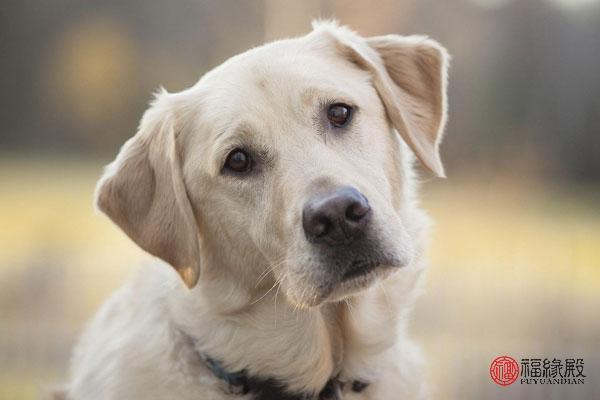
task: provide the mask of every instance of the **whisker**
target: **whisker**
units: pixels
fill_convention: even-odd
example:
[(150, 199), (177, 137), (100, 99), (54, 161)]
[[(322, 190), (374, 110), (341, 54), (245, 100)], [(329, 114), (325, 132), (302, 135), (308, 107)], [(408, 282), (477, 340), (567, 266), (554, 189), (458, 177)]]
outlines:
[(259, 276), (255, 285), (255, 288), (268, 276), (270, 272), (273, 272), (279, 267), (287, 262), (291, 262), (295, 261), (299, 254), (289, 254), (269, 264), (265, 269)]
[(274, 272), (276, 268), (277, 268), (287, 262), (291, 261), (291, 257), (282, 257), (281, 259), (272, 263), (266, 267), (264, 271), (260, 274), (256, 284), (255, 283), (255, 287), (259, 287), (257, 286), (267, 277), (270, 272)]
[(268, 276), (270, 272), (273, 272), (277, 265), (275, 263), (268, 266), (267, 267), (260, 275), (255, 285), (255, 288), (258, 287), (261, 282)]
[(252, 305), (253, 305), (257, 303), (263, 299), (266, 296), (278, 285), (278, 281), (276, 281), (271, 288), (264, 293), (260, 298), (256, 300), (249, 304)]
[(279, 293), (279, 291), (281, 287), (281, 282), (280, 280), (277, 289), (275, 293), (274, 303), (275, 321), (275, 330), (277, 327), (277, 301)]

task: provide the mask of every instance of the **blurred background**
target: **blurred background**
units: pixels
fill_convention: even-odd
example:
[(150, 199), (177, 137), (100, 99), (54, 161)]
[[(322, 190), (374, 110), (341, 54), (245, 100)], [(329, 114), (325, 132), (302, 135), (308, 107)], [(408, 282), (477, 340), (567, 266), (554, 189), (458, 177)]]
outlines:
[[(450, 117), (443, 152), (449, 179), (436, 181), (424, 175), (423, 202), (436, 221), (427, 291), (417, 306), (413, 330), (429, 358), (429, 378), (436, 399), (600, 399), (600, 54), (600, 0), (411, 0), (351, 1), (331, 0), (183, 1), (95, 0), (6, 1), (0, 7), (0, 378), (0, 399), (36, 399), (47, 386), (65, 381), (71, 346), (96, 308), (146, 256), (115, 227), (92, 210), (92, 192), (103, 165), (113, 159), (121, 143), (133, 134), (152, 91), (161, 85), (173, 92), (194, 84), (202, 74), (234, 54), (267, 41), (308, 32), (312, 18), (333, 16), (364, 35), (421, 33), (443, 42), (453, 56), (449, 85)], [(517, 358), (584, 358), (587, 383), (579, 386), (523, 385), (497, 386), (488, 377), (491, 359), (504, 354)]]

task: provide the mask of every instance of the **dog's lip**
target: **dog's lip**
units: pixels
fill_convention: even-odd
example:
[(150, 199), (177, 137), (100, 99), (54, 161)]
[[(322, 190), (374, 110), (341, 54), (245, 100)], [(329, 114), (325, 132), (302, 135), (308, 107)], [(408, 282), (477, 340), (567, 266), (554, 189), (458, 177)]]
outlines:
[(376, 261), (354, 260), (347, 269), (344, 273), (342, 277), (342, 281), (350, 280), (350, 279), (366, 275), (374, 269), (382, 265), (386, 265), (390, 263), (386, 263), (378, 262)]
[(397, 268), (386, 265), (382, 265), (378, 267), (371, 269), (366, 272), (343, 281), (334, 286), (331, 291), (326, 297), (327, 301), (339, 301), (370, 287), (374, 281), (380, 278), (384, 278)]
[(370, 260), (366, 259), (359, 259), (352, 261), (351, 265), (343, 275), (334, 281), (324, 285), (320, 285), (316, 287), (317, 294), (309, 301), (304, 301), (299, 303), (294, 301), (294, 303), (306, 307), (316, 307), (324, 303), (340, 301), (361, 291), (370, 287), (373, 282), (378, 279), (385, 279), (394, 272), (409, 264), (407, 264), (394, 257)]
[[(358, 267), (349, 269), (343, 276), (339, 282), (331, 287), (331, 291), (325, 296), (328, 301), (338, 301), (346, 297), (354, 294), (369, 287), (375, 280), (384, 278), (388, 276), (393, 272), (405, 266), (404, 264), (394, 259), (389, 260), (375, 261), (352, 262)], [(366, 265), (368, 268), (360, 268)]]
[(367, 258), (358, 258), (351, 261), (344, 272), (341, 278), (341, 281), (348, 281), (352, 279), (366, 275), (379, 267), (400, 268), (406, 265), (406, 264), (396, 257), (392, 256), (383, 256), (385, 257)]

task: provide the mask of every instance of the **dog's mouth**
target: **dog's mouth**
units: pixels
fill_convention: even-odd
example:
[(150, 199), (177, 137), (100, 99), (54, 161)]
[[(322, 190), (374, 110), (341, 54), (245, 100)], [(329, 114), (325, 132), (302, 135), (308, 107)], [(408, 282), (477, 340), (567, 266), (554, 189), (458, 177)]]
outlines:
[(331, 253), (301, 265), (305, 266), (299, 275), (288, 275), (284, 288), (286, 295), (291, 303), (303, 308), (317, 307), (322, 304), (344, 300), (370, 288), (411, 263), (412, 258), (399, 256), (394, 253), (383, 251), (380, 247), (365, 246), (358, 248), (352, 248), (345, 252)]
[(372, 286), (375, 282), (383, 280), (405, 265), (398, 260), (394, 259), (385, 259), (381, 260), (353, 260), (339, 279), (330, 286), (324, 301), (339, 301), (356, 294)]
[(362, 276), (369, 274), (371, 271), (381, 265), (381, 262), (371, 261), (359, 260), (355, 260), (350, 263), (348, 268), (342, 276), (341, 280), (345, 281)]

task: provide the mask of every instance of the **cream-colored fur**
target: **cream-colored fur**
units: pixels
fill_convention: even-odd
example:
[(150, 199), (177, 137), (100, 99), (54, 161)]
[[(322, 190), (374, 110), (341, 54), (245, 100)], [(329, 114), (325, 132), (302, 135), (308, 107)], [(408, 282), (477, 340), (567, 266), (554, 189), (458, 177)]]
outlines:
[[(443, 175), (438, 149), (445, 123), (447, 54), (439, 44), (423, 37), (386, 36), (366, 39), (332, 22), (317, 23), (308, 36), (271, 43), (236, 56), (204, 76), (195, 86), (174, 95), (161, 91), (143, 118), (138, 133), (127, 142), (98, 184), (97, 205), (143, 249), (163, 260), (145, 268), (108, 300), (88, 327), (75, 351), (67, 393), (71, 400), (122, 399), (251, 399), (230, 394), (200, 359), (201, 352), (221, 361), (231, 371), (246, 369), (250, 375), (275, 378), (292, 390), (319, 392), (329, 378), (339, 373), (341, 381), (359, 380), (371, 383), (362, 393), (355, 393), (345, 384), (343, 399), (426, 399), (420, 352), (406, 333), (408, 313), (417, 294), (424, 265), (422, 254), (426, 243), (428, 220), (417, 204), (415, 178), (412, 169), (414, 154), (433, 174)], [(360, 280), (338, 283), (332, 291), (324, 292), (320, 283), (330, 278), (302, 233), (301, 206), (316, 189), (338, 185), (356, 186), (370, 201), (381, 247), (403, 268), (380, 268)], [(242, 178), (221, 173), (228, 151), (247, 145), (262, 157), (258, 173)], [(358, 109), (349, 128), (342, 133), (319, 128), (321, 108), (329, 102), (351, 103)]]

